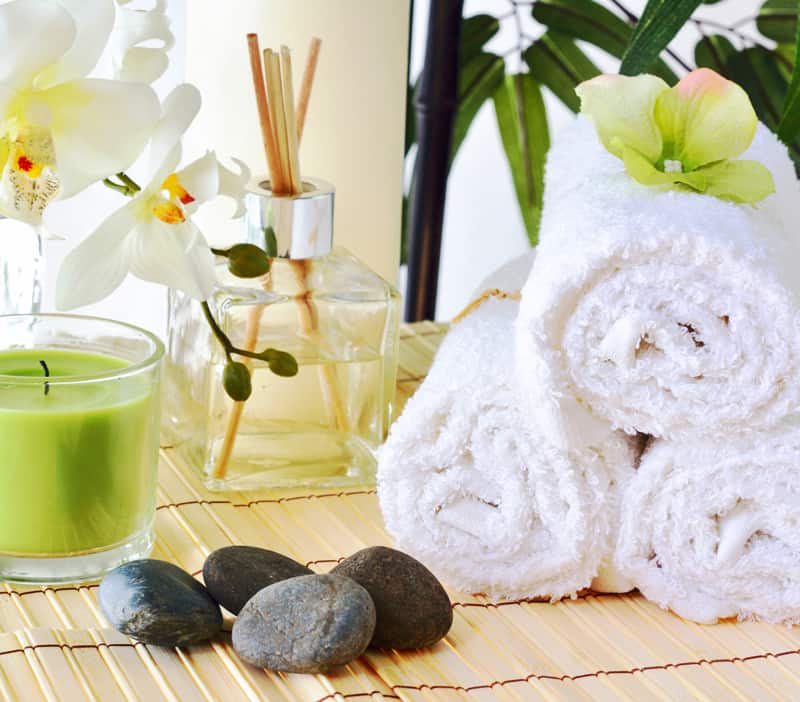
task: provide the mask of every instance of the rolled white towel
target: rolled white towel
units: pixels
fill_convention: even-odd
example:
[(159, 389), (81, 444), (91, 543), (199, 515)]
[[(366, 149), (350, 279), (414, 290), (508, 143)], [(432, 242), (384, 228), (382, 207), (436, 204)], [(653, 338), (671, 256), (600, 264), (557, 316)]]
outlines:
[(489, 298), (455, 325), (444, 341), (427, 378), (392, 429), (379, 458), (378, 491), (387, 529), (400, 548), (414, 555), (451, 586), (470, 592), (483, 592), (496, 599), (519, 597), (562, 598), (588, 586), (603, 559), (612, 552), (614, 534), (606, 504), (610, 490), (610, 464), (633, 471), (634, 450), (623, 435), (611, 435), (602, 447), (572, 454), (550, 447), (519, 408), (513, 372), (513, 322), (519, 306), (515, 300)]
[(796, 227), (800, 217), (800, 189), (785, 147), (761, 124), (750, 148), (742, 157), (761, 161), (773, 174), (777, 192), (753, 207), (694, 193), (641, 186), (626, 174), (622, 162), (604, 150), (587, 118), (580, 117), (555, 144), (548, 159), (541, 239), (533, 269), (523, 291), (517, 338), (517, 364), (528, 411), (550, 439), (561, 446), (592, 445), (613, 428), (674, 439), (698, 436), (722, 426), (734, 431), (767, 426), (800, 407), (800, 277), (797, 273), (800, 256)]
[[(608, 496), (606, 500), (606, 509), (609, 520), (612, 544), (617, 544), (622, 511), (622, 498), (630, 482), (636, 474), (640, 458), (651, 439), (644, 434), (628, 439), (634, 450), (634, 464), (618, 463), (609, 466), (611, 479)], [(615, 561), (615, 552), (613, 546), (611, 550), (601, 562), (597, 574), (593, 579), (590, 585), (590, 589), (595, 592), (608, 593), (626, 593), (636, 588), (634, 582), (624, 573), (619, 569)]]
[(730, 617), (755, 618), (771, 622), (800, 623), (800, 425), (800, 421), (786, 421), (767, 433), (692, 443), (656, 442), (645, 452), (638, 470), (624, 494), (620, 532), (615, 560), (618, 571), (630, 578), (646, 597), (684, 617), (704, 624)]

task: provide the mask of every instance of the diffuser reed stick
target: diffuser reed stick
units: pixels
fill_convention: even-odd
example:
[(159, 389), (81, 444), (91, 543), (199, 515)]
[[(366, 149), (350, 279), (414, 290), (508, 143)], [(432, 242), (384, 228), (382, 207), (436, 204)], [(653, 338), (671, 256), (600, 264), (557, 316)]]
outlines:
[(289, 163), (288, 163), (293, 193), (298, 194), (302, 192), (302, 187), (299, 166), (299, 143), (295, 115), (291, 55), (287, 46), (281, 46), (280, 55), (281, 81), (285, 123), (288, 149)]
[(321, 44), (321, 40), (315, 36), (311, 41), (306, 64), (301, 84), (296, 113), (297, 131), (297, 138), (298, 142), (302, 141), (303, 134), (307, 112), (310, 100)]
[(283, 190), (282, 184), (274, 182), (276, 176), (280, 175), (278, 160), (278, 154), (268, 102), (266, 94), (264, 74), (261, 61), (261, 55), (258, 38), (255, 33), (249, 33), (247, 37), (248, 49), (261, 133), (269, 171), (273, 180), (273, 186), (278, 186)]
[[(302, 81), (299, 103), (295, 111), (291, 55), (287, 47), (282, 46), (279, 53), (268, 49), (263, 51), (263, 65), (256, 34), (248, 34), (247, 40), (259, 119), (271, 181), (273, 193), (279, 195), (298, 195), (303, 191), (299, 163), (299, 146), (311, 93), (321, 42), (316, 37), (312, 40)], [(299, 325), (305, 335), (312, 338), (317, 335), (316, 312), (310, 298), (307, 281), (308, 270), (306, 260), (288, 260), (294, 273), (299, 293), (296, 297)], [(340, 431), (346, 432), (350, 430), (349, 418), (338, 387), (338, 379), (333, 369), (326, 364), (319, 367), (321, 388), (330, 416)], [(244, 408), (244, 402), (234, 402), (220, 452), (211, 476), (218, 479), (224, 478), (233, 450)], [(252, 351), (255, 347), (265, 305), (255, 305), (248, 316), (244, 349)], [(280, 225), (292, 228), (292, 222), (283, 221)], [(270, 278), (268, 273), (262, 284), (266, 287)]]

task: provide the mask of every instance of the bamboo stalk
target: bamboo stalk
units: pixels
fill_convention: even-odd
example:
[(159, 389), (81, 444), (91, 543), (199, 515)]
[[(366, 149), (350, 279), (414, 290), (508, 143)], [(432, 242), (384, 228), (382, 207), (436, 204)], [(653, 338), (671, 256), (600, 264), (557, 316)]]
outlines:
[(313, 37), (311, 40), (305, 68), (302, 79), (296, 112), (297, 118), (297, 140), (299, 144), (302, 140), (307, 112), (309, 104), (317, 65), (321, 46), (321, 40), (317, 37)]

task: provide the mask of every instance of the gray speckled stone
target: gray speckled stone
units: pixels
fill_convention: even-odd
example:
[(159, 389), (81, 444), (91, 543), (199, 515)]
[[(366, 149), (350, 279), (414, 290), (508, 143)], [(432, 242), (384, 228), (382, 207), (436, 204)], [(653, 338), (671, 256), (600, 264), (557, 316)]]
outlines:
[(405, 553), (381, 546), (362, 549), (341, 562), (330, 572), (351, 578), (364, 587), (373, 599), (376, 609), (376, 628), (369, 646), (388, 649), (416, 649), (431, 646), (447, 634), (453, 622), (452, 607), (448, 595), (436, 577), (421, 563)]
[(143, 559), (124, 564), (109, 572), (100, 583), (98, 597), (101, 610), (110, 624), (120, 632), (147, 644), (166, 646), (184, 646), (206, 641), (218, 633), (222, 625), (222, 616), (219, 607), (200, 583), (176, 565), (156, 559)]
[(325, 574), (296, 577), (274, 584), (258, 592), (242, 609), (233, 627), (232, 639), (234, 648), (242, 659), (254, 665), (282, 672), (317, 673), (324, 672), (335, 666), (345, 664), (361, 655), (369, 643), (375, 626), (375, 608), (367, 591), (350, 579), (335, 575)]
[(218, 549), (209, 555), (203, 566), (203, 578), (206, 588), (215, 600), (233, 614), (238, 614), (249, 599), (263, 588), (286, 579), (314, 573), (310, 569), (288, 557), (276, 552), (252, 546), (231, 546)]

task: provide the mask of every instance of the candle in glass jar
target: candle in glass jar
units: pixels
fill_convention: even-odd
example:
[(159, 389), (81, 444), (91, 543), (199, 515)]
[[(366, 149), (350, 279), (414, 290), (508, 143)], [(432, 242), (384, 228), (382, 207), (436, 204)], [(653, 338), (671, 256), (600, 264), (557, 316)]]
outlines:
[(75, 555), (112, 547), (149, 528), (153, 518), (155, 469), (157, 463), (158, 399), (155, 387), (142, 376), (123, 373), (131, 362), (105, 354), (59, 349), (23, 349), (0, 352), (0, 446), (4, 447), (0, 461), (0, 554), (37, 557)]

